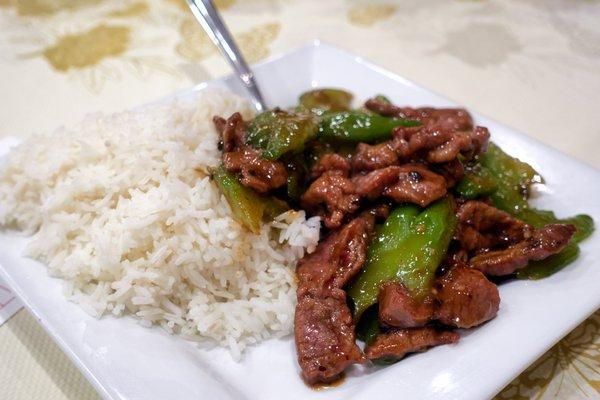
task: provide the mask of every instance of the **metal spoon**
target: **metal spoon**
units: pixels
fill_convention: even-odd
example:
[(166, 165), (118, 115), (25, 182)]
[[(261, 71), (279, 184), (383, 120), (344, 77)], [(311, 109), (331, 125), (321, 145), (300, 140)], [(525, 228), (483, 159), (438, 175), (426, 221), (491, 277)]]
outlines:
[(218, 47), (224, 57), (226, 58), (249, 93), (253, 104), (258, 112), (266, 111), (266, 106), (259, 89), (255, 81), (254, 76), (244, 59), (241, 53), (229, 31), (219, 15), (212, 1), (210, 0), (186, 0), (193, 14), (211, 39), (214, 44)]

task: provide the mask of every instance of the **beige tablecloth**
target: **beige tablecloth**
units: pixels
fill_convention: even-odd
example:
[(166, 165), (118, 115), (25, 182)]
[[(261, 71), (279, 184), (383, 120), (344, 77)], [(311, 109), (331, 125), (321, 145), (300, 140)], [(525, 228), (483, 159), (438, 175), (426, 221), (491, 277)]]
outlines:
[[(497, 119), (599, 168), (600, 158), (596, 156), (600, 145), (600, 2), (596, 0), (524, 0), (520, 1), (456, 0), (351, 1), (335, 0), (220, 0), (216, 2), (244, 52), (252, 63), (319, 38), (347, 49), (453, 99), (467, 107)], [(24, 136), (78, 121), (86, 112), (118, 110), (145, 103), (174, 91), (228, 72), (227, 66), (191, 17), (183, 0), (0, 0), (0, 91), (0, 135)], [(21, 311), (0, 329), (0, 399), (84, 399), (97, 397), (93, 389), (26, 311)], [(579, 399), (600, 398), (600, 313), (594, 315), (539, 360), (497, 396), (501, 399)]]

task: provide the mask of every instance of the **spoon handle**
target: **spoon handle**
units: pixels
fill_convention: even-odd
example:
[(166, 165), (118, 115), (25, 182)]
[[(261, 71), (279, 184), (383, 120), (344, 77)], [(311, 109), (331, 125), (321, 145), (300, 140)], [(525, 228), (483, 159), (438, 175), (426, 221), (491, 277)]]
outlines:
[(206, 32), (214, 44), (218, 47), (222, 54), (228, 61), (249, 93), (253, 103), (258, 112), (263, 112), (266, 108), (265, 103), (255, 81), (254, 76), (244, 59), (241, 53), (229, 31), (219, 15), (212, 1), (210, 0), (186, 0), (193, 14)]

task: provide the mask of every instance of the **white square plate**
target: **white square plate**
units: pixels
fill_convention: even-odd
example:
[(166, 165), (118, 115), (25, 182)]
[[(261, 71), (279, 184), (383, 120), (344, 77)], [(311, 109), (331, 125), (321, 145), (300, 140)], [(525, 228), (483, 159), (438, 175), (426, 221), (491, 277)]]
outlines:
[[(597, 232), (581, 245), (581, 255), (577, 261), (549, 278), (539, 281), (514, 281), (501, 285), (501, 307), (498, 316), (488, 324), (464, 333), (459, 344), (438, 347), (385, 368), (369, 368), (365, 371), (355, 369), (341, 386), (317, 392), (305, 386), (300, 377), (292, 338), (269, 341), (247, 350), (241, 363), (235, 363), (223, 349), (200, 349), (194, 344), (155, 329), (143, 328), (131, 318), (92, 318), (62, 296), (60, 281), (47, 276), (44, 266), (20, 256), (27, 239), (9, 234), (0, 235), (0, 272), (46, 329), (104, 397), (111, 399), (326, 399), (482, 399), (492, 397), (538, 357), (600, 306), (600, 245)], [(253, 68), (269, 105), (292, 106), (301, 92), (316, 86), (334, 86), (350, 89), (360, 101), (377, 93), (386, 93), (395, 103), (414, 105), (455, 106), (451, 101), (339, 49), (317, 43), (263, 63)], [(494, 141), (511, 154), (529, 162), (545, 177), (547, 184), (536, 201), (537, 206), (554, 210), (560, 217), (585, 212), (600, 222), (600, 172), (509, 128), (473, 112), (477, 124), (489, 127)], [(207, 84), (223, 86), (243, 96), (243, 90), (231, 76)], [(174, 96), (185, 98), (202, 89), (205, 84)], [(11, 142), (6, 140), (0, 143), (0, 150), (6, 151)]]

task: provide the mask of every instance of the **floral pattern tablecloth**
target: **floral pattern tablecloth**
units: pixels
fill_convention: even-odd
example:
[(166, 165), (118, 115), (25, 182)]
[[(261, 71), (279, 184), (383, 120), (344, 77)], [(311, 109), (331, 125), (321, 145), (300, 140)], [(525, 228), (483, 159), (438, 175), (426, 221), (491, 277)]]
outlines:
[[(600, 2), (596, 0), (406, 0), (398, 1), (322, 0), (215, 0), (249, 62), (255, 62), (318, 38), (345, 48), (481, 112), (513, 126), (599, 168), (600, 128)], [(190, 15), (184, 0), (0, 0), (0, 89), (2, 93), (0, 111), (0, 136), (24, 136), (78, 121), (86, 112), (114, 111), (138, 105), (228, 72), (227, 65)], [(0, 328), (0, 393), (10, 399), (76, 399), (97, 398), (96, 392), (24, 309)], [(600, 398), (600, 311), (588, 319), (498, 394), (497, 399), (581, 399)]]

